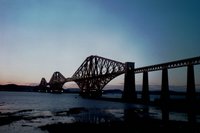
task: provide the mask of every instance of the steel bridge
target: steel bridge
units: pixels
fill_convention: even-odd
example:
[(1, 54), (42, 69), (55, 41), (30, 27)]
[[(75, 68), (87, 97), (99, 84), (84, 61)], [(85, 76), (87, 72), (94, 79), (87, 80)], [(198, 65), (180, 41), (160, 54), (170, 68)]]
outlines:
[(85, 59), (85, 60), (73, 75), (73, 76), (69, 78), (65, 78), (60, 72), (54, 72), (48, 84), (44, 77), (42, 79), (40, 83), (40, 88), (47, 88), (45, 87), (49, 86), (51, 91), (58, 91), (62, 90), (62, 86), (67, 82), (73, 81), (77, 83), (81, 90), (81, 95), (85, 96), (94, 97), (101, 96), (102, 92), (102, 90), (106, 84), (116, 77), (124, 73), (125, 69), (125, 64), (120, 62), (105, 58), (98, 56), (90, 56)]
[(187, 59), (180, 60), (159, 64), (137, 68), (135, 68), (134, 62), (126, 62), (124, 63), (98, 56), (93, 56), (93, 55), (86, 58), (85, 60), (77, 70), (72, 76), (73, 77), (66, 78), (59, 72), (54, 72), (48, 84), (44, 77), (39, 84), (39, 89), (43, 90), (48, 89), (46, 90), (58, 91), (62, 90), (62, 86), (67, 82), (73, 81), (77, 83), (81, 91), (81, 96), (94, 97), (98, 97), (102, 95), (102, 90), (106, 84), (108, 84), (111, 80), (120, 75), (124, 73), (124, 88), (122, 98), (127, 101), (133, 101), (137, 99), (135, 88), (135, 74), (143, 73), (142, 101), (149, 102), (149, 89), (148, 76), (148, 72), (155, 71), (162, 71), (161, 95), (161, 100), (166, 101), (169, 97), (169, 92), (168, 73), (168, 69), (171, 69), (181, 67), (187, 67), (187, 98), (191, 100), (195, 98), (195, 84), (194, 65), (200, 64), (200, 57), (196, 57)]

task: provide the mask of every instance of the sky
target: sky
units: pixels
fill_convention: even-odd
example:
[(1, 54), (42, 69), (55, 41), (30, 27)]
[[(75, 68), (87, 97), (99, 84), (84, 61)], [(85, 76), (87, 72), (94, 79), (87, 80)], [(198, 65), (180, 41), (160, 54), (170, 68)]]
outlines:
[[(135, 68), (139, 67), (193, 57), (200, 56), (200, 0), (0, 0), (0, 84), (7, 84), (11, 83), (20, 84), (38, 84), (43, 76), (49, 81), (54, 71), (59, 71), (66, 77), (71, 77), (85, 59), (91, 55), (97, 55), (122, 62), (135, 62)], [(187, 84), (185, 82), (186, 78), (180, 78), (187, 75), (185, 67), (178, 70), (170, 70), (171, 83), (175, 85)], [(159, 84), (160, 80), (160, 73), (156, 75), (151, 73), (150, 76), (150, 84)], [(124, 83), (122, 76), (115, 79), (111, 84), (115, 85)], [(136, 79), (138, 83), (142, 83), (141, 79), (142, 75), (138, 75)], [(198, 65), (194, 72), (200, 72)], [(198, 76), (196, 84), (200, 84), (200, 79)]]

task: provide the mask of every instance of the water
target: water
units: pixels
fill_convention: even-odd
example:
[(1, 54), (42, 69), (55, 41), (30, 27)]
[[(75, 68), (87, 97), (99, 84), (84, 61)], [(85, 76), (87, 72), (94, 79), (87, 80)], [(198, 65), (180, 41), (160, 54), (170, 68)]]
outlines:
[[(14, 116), (22, 116), (23, 118), (8, 124), (0, 125), (0, 132), (14, 133), (15, 132), (24, 132), (35, 133), (46, 132), (39, 129), (38, 127), (48, 124), (57, 123), (63, 123), (67, 122), (68, 123), (76, 121), (90, 121), (98, 119), (102, 121), (114, 119), (123, 120), (125, 116), (124, 117), (124, 112), (128, 109), (134, 109), (134, 113), (136, 113), (140, 115), (144, 115), (146, 107), (142, 105), (107, 101), (95, 100), (85, 99), (81, 97), (77, 94), (65, 94), (67, 93), (59, 94), (44, 93), (32, 92), (0, 92), (0, 118), (4, 117), (6, 113), (14, 113)], [(157, 119), (161, 119), (162, 115), (160, 108), (148, 106), (148, 116)], [(183, 113), (171, 112), (169, 114), (169, 119), (172, 120), (183, 121), (187, 121), (187, 114)], [(67, 115), (66, 112), (74, 108), (79, 110), (77, 111), (83, 112), (76, 115)], [(89, 109), (90, 111), (84, 114), (84, 108), (85, 109)], [(198, 120), (200, 117), (197, 116)], [(107, 95), (110, 96), (111, 94)]]
[(108, 109), (121, 109), (126, 107), (124, 106), (130, 107), (133, 105), (123, 104), (125, 103), (108, 102), (97, 100), (84, 99), (77, 94), (65, 94), (67, 93), (59, 94), (46, 93), (28, 92), (0, 92), (0, 111), (3, 112), (11, 112), (21, 110), (27, 110), (32, 109), (36, 110), (45, 111), (46, 110), (55, 112), (56, 111), (65, 110), (70, 108), (79, 107), (93, 108)]

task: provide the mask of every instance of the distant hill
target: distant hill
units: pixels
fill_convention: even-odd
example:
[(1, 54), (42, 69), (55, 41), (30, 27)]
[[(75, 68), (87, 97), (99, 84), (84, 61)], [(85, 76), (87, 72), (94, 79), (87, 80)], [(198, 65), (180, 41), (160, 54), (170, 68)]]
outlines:
[(66, 88), (68, 89), (64, 89), (64, 93), (79, 93), (80, 91), (80, 89), (78, 88)]
[[(20, 85), (12, 84), (9, 84), (5, 85), (0, 85), (0, 91), (10, 91), (25, 92), (38, 92), (38, 86), (30, 86)], [(107, 90), (103, 90), (103, 94), (122, 94), (123, 92), (123, 90), (119, 89), (105, 89)], [(80, 92), (80, 88), (68, 88), (63, 90), (64, 93), (78, 93)], [(186, 92), (174, 91), (170, 90), (170, 95), (186, 95)], [(161, 91), (159, 90), (154, 90), (149, 92), (152, 95), (160, 95)], [(137, 91), (137, 94), (142, 94), (142, 91)], [(197, 94), (200, 98), (200, 92), (197, 91), (196, 95)]]
[[(122, 92), (122, 90), (118, 89), (109, 89), (107, 90), (103, 90), (103, 94), (114, 93), (116, 93), (121, 94)], [(80, 88), (66, 88), (68, 89), (64, 89), (64, 93), (79, 93), (80, 92)]]
[(103, 90), (103, 94), (115, 93), (116, 94), (122, 94), (122, 90), (118, 89), (111, 89), (107, 90)]
[(37, 91), (37, 87), (35, 86), (30, 86), (20, 85), (12, 84), (8, 84), (6, 85), (0, 85), (0, 91), (19, 91), (32, 92)]
[[(38, 92), (38, 86), (30, 86), (20, 85), (12, 84), (9, 84), (5, 85), (0, 85), (0, 91), (10, 91), (25, 92)], [(63, 92), (66, 93), (79, 93), (80, 91), (80, 89), (78, 88), (66, 88), (68, 89), (64, 89)]]

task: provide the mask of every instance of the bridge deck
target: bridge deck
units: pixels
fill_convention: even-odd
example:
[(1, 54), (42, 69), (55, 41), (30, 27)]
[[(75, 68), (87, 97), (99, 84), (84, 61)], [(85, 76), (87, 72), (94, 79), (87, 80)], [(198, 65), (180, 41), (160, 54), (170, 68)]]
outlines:
[(135, 73), (142, 73), (146, 71), (148, 72), (151, 71), (156, 71), (164, 69), (164, 68), (169, 69), (180, 67), (182, 67), (190, 65), (195, 65), (200, 64), (200, 57), (195, 57), (193, 58), (192, 58), (181, 60), (170, 62), (159, 64), (149, 66), (137, 68), (135, 69)]

